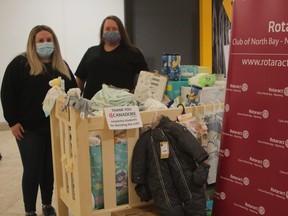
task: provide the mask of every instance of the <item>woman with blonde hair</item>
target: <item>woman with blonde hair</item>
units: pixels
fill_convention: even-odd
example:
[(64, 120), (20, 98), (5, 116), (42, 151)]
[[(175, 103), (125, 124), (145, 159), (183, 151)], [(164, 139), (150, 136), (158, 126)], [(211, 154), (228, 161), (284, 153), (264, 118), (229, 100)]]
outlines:
[(51, 206), (54, 180), (53, 173), (51, 142), (50, 125), (49, 118), (46, 117), (42, 108), (43, 101), (47, 93), (50, 88), (49, 81), (60, 76), (65, 81), (65, 90), (72, 88), (77, 87), (75, 79), (68, 65), (62, 58), (58, 40), (54, 32), (50, 27), (43, 25), (36, 25), (30, 32), (28, 40), (26, 52), (17, 56), (8, 64), (2, 81), (1, 92), (1, 100), (5, 119), (8, 123), (15, 138), (18, 146), (23, 166), (22, 187), (23, 198), (26, 215), (36, 216), (36, 204), (38, 189), (40, 186), (42, 205), (42, 209), (44, 216), (56, 216), (55, 209)]

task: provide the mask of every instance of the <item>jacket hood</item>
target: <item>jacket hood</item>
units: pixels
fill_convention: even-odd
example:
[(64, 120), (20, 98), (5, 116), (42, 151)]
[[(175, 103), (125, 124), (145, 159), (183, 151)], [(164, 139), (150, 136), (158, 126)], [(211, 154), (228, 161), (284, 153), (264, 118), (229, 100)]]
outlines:
[(142, 134), (150, 130), (152, 130), (158, 127), (160, 127), (164, 124), (168, 122), (172, 122), (171, 121), (167, 116), (163, 115), (158, 115), (157, 117), (153, 118), (153, 119), (149, 125), (145, 125), (141, 130), (141, 134)]

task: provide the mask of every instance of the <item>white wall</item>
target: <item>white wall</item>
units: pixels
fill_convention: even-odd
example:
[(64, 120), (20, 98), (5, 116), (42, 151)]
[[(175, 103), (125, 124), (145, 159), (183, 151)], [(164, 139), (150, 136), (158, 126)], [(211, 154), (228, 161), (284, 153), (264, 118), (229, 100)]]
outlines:
[[(0, 0), (0, 86), (2, 83), (2, 79), (6, 68), (9, 62), (18, 54), (25, 51), (29, 33), (32, 28), (36, 25), (43, 24), (50, 26), (55, 32), (59, 40), (60, 45), (63, 57), (67, 61), (73, 72), (76, 70), (77, 66), (88, 47), (99, 43), (99, 33), (101, 23), (106, 16), (111, 15), (116, 15), (124, 22), (124, 0), (51, 0), (47, 1), (41, 0)], [(0, 106), (0, 122), (5, 122), (3, 115), (2, 106)]]

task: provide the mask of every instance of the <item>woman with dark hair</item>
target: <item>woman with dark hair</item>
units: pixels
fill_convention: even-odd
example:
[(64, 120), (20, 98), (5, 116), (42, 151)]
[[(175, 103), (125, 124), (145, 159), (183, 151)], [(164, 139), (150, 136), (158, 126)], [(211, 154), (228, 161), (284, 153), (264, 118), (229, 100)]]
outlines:
[(75, 73), (76, 79), (78, 86), (82, 91), (84, 98), (91, 99), (95, 94), (95, 93), (102, 89), (102, 84), (111, 85), (118, 88), (125, 88), (132, 92), (135, 87), (138, 75), (141, 70), (148, 70), (148, 66), (142, 53), (136, 46), (131, 43), (127, 33), (120, 19), (115, 16), (108, 16), (102, 22), (100, 30), (100, 44), (89, 48), (84, 55)]
[(40, 186), (42, 205), (42, 209), (44, 216), (56, 216), (55, 209), (51, 206), (54, 182), (51, 143), (50, 124), (49, 118), (45, 117), (45, 114), (42, 108), (43, 101), (50, 87), (48, 82), (60, 76), (65, 81), (65, 90), (77, 87), (76, 81), (68, 65), (63, 59), (61, 54), (58, 40), (54, 32), (50, 27), (43, 25), (36, 25), (30, 32), (25, 52), (17, 56), (11, 61), (7, 67), (2, 81), (1, 92), (1, 100), (5, 119), (9, 125), (18, 145), (23, 166), (22, 187), (23, 198), (26, 215), (36, 216), (36, 205), (38, 190)]

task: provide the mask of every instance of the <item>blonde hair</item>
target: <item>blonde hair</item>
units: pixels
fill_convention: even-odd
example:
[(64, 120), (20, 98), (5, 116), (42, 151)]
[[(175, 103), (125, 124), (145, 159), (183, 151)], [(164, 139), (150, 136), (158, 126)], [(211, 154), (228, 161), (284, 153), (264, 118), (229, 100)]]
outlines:
[(68, 66), (67, 66), (62, 57), (58, 40), (56, 35), (52, 29), (48, 26), (44, 25), (36, 25), (30, 32), (27, 44), (26, 57), (27, 55), (28, 62), (31, 68), (30, 73), (30, 74), (35, 76), (40, 74), (45, 71), (44, 70), (45, 66), (44, 65), (40, 60), (36, 52), (36, 47), (35, 38), (37, 33), (41, 31), (46, 31), (52, 34), (54, 46), (54, 52), (53, 52), (51, 57), (52, 63), (52, 68), (57, 70), (61, 73), (65, 75), (70, 79), (71, 79)]

